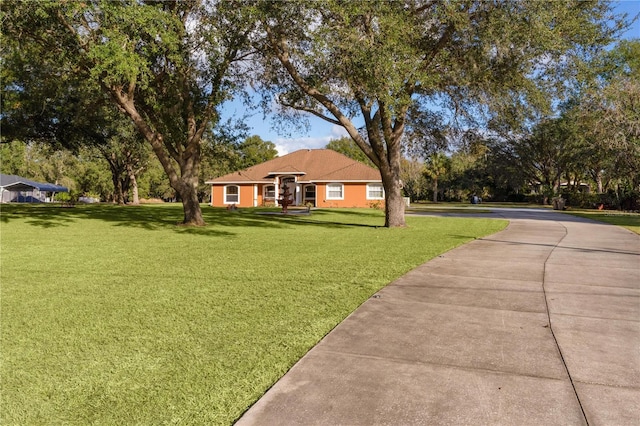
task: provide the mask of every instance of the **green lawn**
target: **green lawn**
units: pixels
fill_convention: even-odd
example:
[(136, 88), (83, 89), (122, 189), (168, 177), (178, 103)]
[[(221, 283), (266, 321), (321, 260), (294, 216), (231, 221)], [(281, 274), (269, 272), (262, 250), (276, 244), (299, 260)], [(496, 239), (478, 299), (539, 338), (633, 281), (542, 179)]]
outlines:
[(0, 423), (4, 425), (51, 424), (230, 424), (236, 419), (323, 336), (381, 287), (424, 261), (474, 238), (501, 230), (507, 222), (487, 219), (407, 217), (408, 228), (385, 229), (383, 213), (376, 210), (317, 210), (309, 216), (258, 215), (254, 210), (229, 211), (203, 206), (207, 227), (189, 228), (174, 225), (182, 218), (181, 205), (163, 205), (134, 207), (80, 206), (75, 207), (2, 205), (0, 228), (1, 283), (0, 328), (1, 368)]
[(640, 214), (636, 213), (613, 211), (585, 210), (572, 210), (566, 211), (566, 213), (581, 217), (608, 223), (626, 228), (637, 234), (640, 234)]

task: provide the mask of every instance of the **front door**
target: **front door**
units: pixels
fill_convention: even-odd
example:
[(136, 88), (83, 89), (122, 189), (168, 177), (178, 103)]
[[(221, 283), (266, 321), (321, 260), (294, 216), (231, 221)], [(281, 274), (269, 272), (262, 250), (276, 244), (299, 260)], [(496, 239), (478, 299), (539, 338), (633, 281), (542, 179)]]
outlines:
[(280, 200), (284, 191), (285, 184), (288, 188), (289, 193), (289, 197), (292, 201), (292, 205), (296, 205), (296, 185), (294, 177), (286, 177), (281, 179), (279, 196), (278, 197)]

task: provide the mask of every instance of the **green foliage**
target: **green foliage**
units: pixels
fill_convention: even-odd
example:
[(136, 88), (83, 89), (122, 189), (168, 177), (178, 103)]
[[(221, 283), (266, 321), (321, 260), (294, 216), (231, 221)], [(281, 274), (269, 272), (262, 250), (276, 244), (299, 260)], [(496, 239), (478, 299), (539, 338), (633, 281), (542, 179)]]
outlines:
[(616, 202), (611, 205), (622, 206), (628, 200), (633, 199), (632, 192), (640, 190), (640, 115), (635, 107), (640, 99), (640, 83), (637, 58), (632, 54), (640, 51), (640, 43), (636, 41), (625, 41), (611, 51), (597, 56), (592, 62), (592, 72), (597, 73), (597, 78), (588, 85), (581, 86), (573, 99), (563, 105), (560, 116), (550, 118), (542, 118), (527, 134), (496, 141), (491, 144), (489, 162), (492, 174), (501, 178), (495, 182), (512, 185), (520, 180), (526, 182), (530, 189), (540, 185), (542, 194), (548, 199), (559, 193), (561, 183), (566, 185), (577, 206), (595, 205), (594, 196), (583, 196), (577, 193), (581, 183), (588, 183), (596, 193), (615, 192)]
[[(280, 217), (255, 214), (255, 210), (204, 209), (204, 216), (209, 226), (196, 228), (174, 227), (182, 211), (177, 205), (131, 206), (76, 206), (72, 209), (44, 206), (10, 205), (2, 208), (2, 257), (0, 306), (2, 311), (0, 420), (2, 424), (164, 424), (181, 422), (189, 424), (231, 424), (305, 353), (358, 306), (387, 283), (434, 256), (470, 240), (502, 229), (507, 222), (481, 219), (407, 218), (410, 228), (383, 229), (384, 214), (376, 210), (314, 210), (311, 216)], [(282, 257), (282, 248), (296, 255)]]
[[(92, 103), (91, 99), (105, 100), (126, 114), (142, 137), (149, 143), (163, 168), (173, 189), (179, 194), (184, 206), (184, 223), (199, 225), (203, 224), (196, 191), (199, 175), (201, 144), (203, 134), (218, 122), (218, 107), (235, 91), (241, 69), (234, 64), (245, 57), (251, 24), (241, 20), (236, 7), (228, 2), (115, 2), (111, 1), (63, 2), (54, 1), (28, 2), (6, 0), (3, 5), (2, 30), (7, 43), (9, 73), (26, 76), (21, 80), (29, 82), (29, 72), (34, 69), (35, 81), (56, 82), (46, 93), (37, 93), (37, 84), (5, 86), (14, 89), (11, 93), (24, 94), (38, 100), (59, 98), (47, 94), (63, 92), (62, 100), (69, 99), (69, 93), (75, 93), (78, 102), (60, 102), (63, 113), (68, 105), (75, 108)], [(11, 111), (22, 108), (20, 102), (12, 102)]]
[(54, 197), (54, 201), (59, 202), (64, 206), (74, 206), (78, 201), (81, 194), (74, 190), (70, 190), (72, 191), (66, 192), (56, 193)]
[(243, 126), (232, 133), (232, 126), (228, 125), (223, 133), (215, 133), (204, 139), (202, 151), (201, 184), (198, 189), (200, 202), (209, 201), (211, 187), (205, 183), (207, 180), (250, 167), (277, 157), (277, 151), (274, 144), (269, 141), (264, 141), (257, 135), (245, 137), (245, 130)]
[(27, 146), (25, 143), (16, 140), (9, 143), (4, 143), (0, 144), (0, 173), (4, 174), (24, 176), (26, 177), (28, 168), (27, 161), (28, 158), (27, 153)]
[(244, 169), (264, 162), (276, 158), (278, 153), (275, 147), (275, 144), (269, 141), (264, 141), (257, 135), (247, 137), (239, 146), (238, 149), (240, 156), (239, 164), (237, 165), (238, 169)]
[(431, 180), (435, 180), (437, 181), (439, 177), (445, 174), (450, 169), (451, 165), (451, 160), (443, 152), (439, 152), (434, 154), (427, 158), (425, 162), (424, 172)]
[(138, 181), (139, 189), (139, 194), (141, 198), (150, 199), (154, 199), (171, 200), (175, 199), (175, 191), (170, 186), (165, 172), (157, 159), (151, 156), (148, 160), (146, 169)]
[[(640, 62), (637, 57), (640, 53), (640, 40), (622, 41), (613, 49), (597, 59), (595, 68), (601, 78), (593, 85), (583, 90), (565, 112), (565, 120), (577, 129), (580, 153), (590, 161), (589, 167), (593, 178), (610, 182), (612, 187), (627, 187), (640, 189), (640, 113), (637, 106), (640, 102)], [(607, 189), (605, 184), (601, 190)]]
[(43, 146), (33, 143), (25, 143), (18, 141), (14, 141), (10, 143), (2, 144), (0, 153), (1, 157), (1, 167), (2, 173), (18, 175), (32, 180), (62, 184), (66, 186), (70, 183), (73, 188), (74, 182), (70, 177), (77, 165), (77, 160), (70, 152), (63, 150), (56, 150), (49, 146)]
[(103, 201), (114, 201), (114, 187), (109, 165), (102, 151), (105, 147), (98, 148), (89, 146), (78, 148), (73, 152), (66, 149), (59, 149), (47, 144), (43, 145), (33, 142), (25, 144), (19, 141), (8, 143), (0, 145), (0, 171), (5, 174), (13, 174), (37, 181), (57, 183), (77, 192), (82, 195), (92, 194)]
[(54, 200), (58, 202), (67, 203), (71, 202), (72, 198), (72, 197), (71, 193), (67, 192), (63, 192), (61, 193), (56, 193), (54, 197)]
[(91, 195), (103, 201), (114, 201), (114, 187), (112, 179), (113, 177), (109, 172), (109, 167), (106, 161), (97, 152), (87, 149), (82, 150), (74, 169), (69, 171), (69, 178), (74, 180), (73, 188), (82, 195)]
[[(466, 123), (474, 122), (507, 132), (521, 128), (541, 111), (550, 113), (554, 103), (565, 95), (569, 82), (583, 77), (579, 70), (590, 54), (606, 46), (626, 23), (617, 21), (611, 26), (611, 6), (604, 1), (524, 2), (514, 0), (502, 2), (366, 2), (306, 1), (286, 2), (258, 1), (252, 11), (259, 21), (263, 32), (256, 42), (264, 58), (257, 78), (266, 94), (287, 108), (312, 114), (344, 128), (357, 145), (380, 170), (386, 191), (387, 220), (391, 226), (401, 226), (401, 146), (405, 130), (409, 129), (410, 139), (425, 138), (424, 146), (438, 146), (443, 136), (442, 111)], [(426, 116), (427, 129), (420, 129), (419, 119)], [(356, 116), (365, 126), (359, 129), (354, 123)]]
[(424, 167), (424, 174), (431, 182), (433, 186), (433, 202), (438, 202), (438, 197), (439, 191), (438, 187), (439, 179), (449, 171), (451, 167), (451, 160), (442, 152), (436, 152), (426, 159)]
[(603, 194), (591, 193), (583, 193), (571, 191), (566, 191), (561, 194), (563, 199), (566, 201), (566, 206), (570, 207), (581, 208), (589, 208), (593, 209), (597, 207), (601, 203), (605, 204), (609, 204)]
[[(486, 137), (475, 131), (468, 131), (461, 135), (449, 134), (456, 139), (457, 150), (451, 154), (451, 169), (438, 181), (446, 199), (465, 200), (473, 193), (481, 194), (484, 199), (522, 201), (528, 198), (543, 203), (558, 194), (562, 184), (567, 186), (562, 192), (570, 205), (576, 207), (593, 207), (601, 203), (615, 209), (635, 203), (634, 193), (640, 188), (640, 138), (640, 117), (632, 106), (639, 94), (638, 65), (636, 53), (640, 51), (640, 42), (631, 40), (622, 42), (612, 50), (593, 57), (590, 67), (595, 79), (578, 87), (574, 98), (562, 105), (561, 112), (557, 117), (542, 117), (529, 131), (505, 137), (496, 136)], [(585, 194), (578, 192), (580, 185), (587, 183), (595, 193)], [(529, 196), (532, 190), (540, 193)]]
[(352, 159), (363, 163), (371, 167), (375, 167), (375, 166), (362, 150), (358, 146), (351, 137), (341, 137), (343, 138), (334, 139), (329, 142), (325, 147), (326, 149), (330, 149), (340, 153)]
[(413, 202), (425, 199), (427, 182), (423, 172), (424, 167), (423, 163), (415, 159), (408, 159), (404, 158), (402, 161), (402, 166), (401, 177), (403, 184), (403, 188), (404, 196), (409, 197), (412, 202)]

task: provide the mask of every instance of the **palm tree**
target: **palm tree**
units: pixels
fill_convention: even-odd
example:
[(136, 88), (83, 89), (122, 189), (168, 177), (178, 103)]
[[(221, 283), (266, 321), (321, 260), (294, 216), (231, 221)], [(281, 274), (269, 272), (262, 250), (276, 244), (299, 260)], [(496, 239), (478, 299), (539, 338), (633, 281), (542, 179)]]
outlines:
[(442, 152), (437, 152), (428, 157), (425, 163), (424, 173), (426, 177), (430, 178), (433, 184), (433, 202), (438, 203), (438, 178), (448, 172), (450, 165), (450, 159)]

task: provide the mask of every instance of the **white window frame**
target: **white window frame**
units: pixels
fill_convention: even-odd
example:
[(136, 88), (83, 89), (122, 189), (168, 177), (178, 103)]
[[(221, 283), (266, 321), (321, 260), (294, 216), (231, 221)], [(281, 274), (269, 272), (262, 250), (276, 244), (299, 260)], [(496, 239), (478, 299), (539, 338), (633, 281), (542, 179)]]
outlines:
[[(344, 184), (340, 183), (328, 183), (326, 186), (326, 199), (329, 200), (344, 200)], [(338, 197), (332, 196), (330, 194), (332, 191), (332, 187), (336, 188), (338, 185), (340, 188), (340, 194), (342, 194)], [(333, 189), (334, 192), (337, 189)]]
[[(314, 201), (317, 197), (317, 185), (313, 184), (306, 184), (308, 185), (304, 185), (303, 192), (303, 196), (305, 200), (309, 199), (309, 200), (313, 199)], [(313, 197), (307, 197), (307, 189), (309, 188), (313, 188)]]
[[(239, 204), (240, 202), (240, 186), (238, 185), (227, 185), (225, 186), (224, 187), (224, 204)], [(237, 188), (237, 194), (229, 194), (228, 192), (228, 188), (233, 188)], [(233, 195), (237, 197), (237, 201), (229, 201), (228, 198), (229, 195)]]
[[(385, 198), (384, 188), (382, 184), (383, 183), (370, 183), (366, 185), (366, 199), (369, 200), (384, 200)], [(372, 196), (370, 191), (374, 190), (374, 186), (377, 193), (378, 187), (381, 191), (381, 196)]]
[[(275, 200), (277, 197), (276, 185), (275, 184), (271, 184), (269, 185), (265, 185), (264, 188), (264, 192), (263, 196), (265, 200)], [(268, 196), (268, 189), (269, 187), (273, 187), (273, 196)]]

